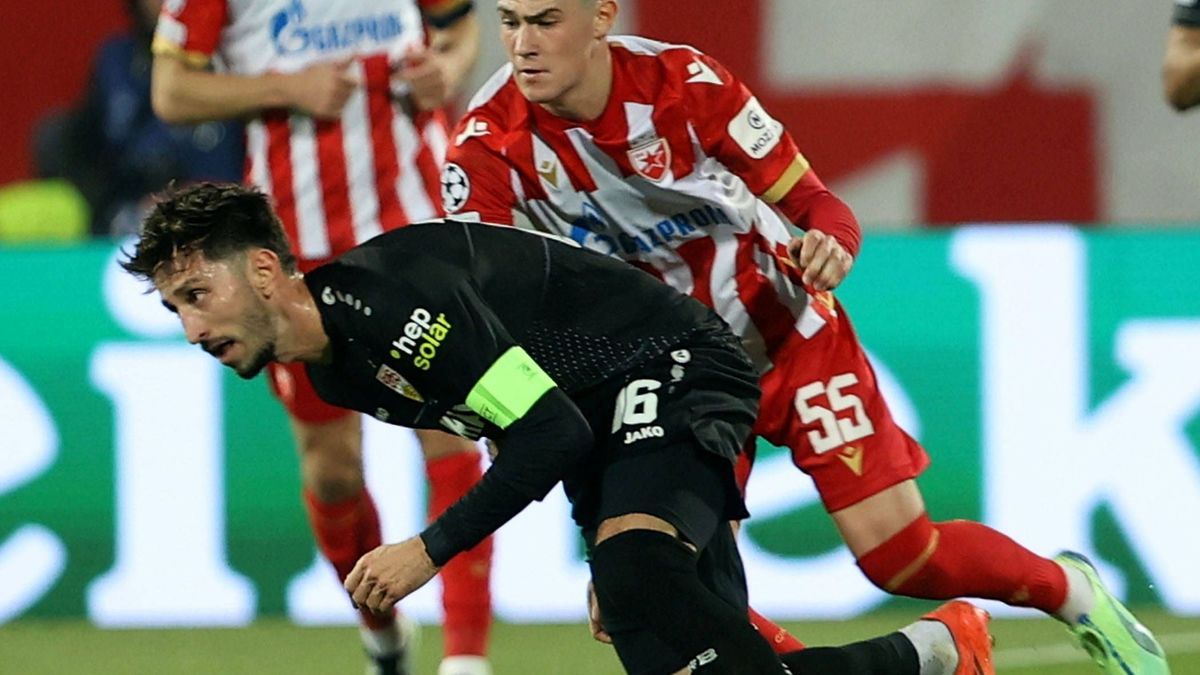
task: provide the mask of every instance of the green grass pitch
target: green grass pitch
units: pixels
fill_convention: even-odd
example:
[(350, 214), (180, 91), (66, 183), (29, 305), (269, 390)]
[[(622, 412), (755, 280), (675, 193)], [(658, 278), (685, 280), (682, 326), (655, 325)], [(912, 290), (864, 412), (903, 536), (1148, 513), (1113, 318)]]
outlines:
[[(362, 673), (363, 663), (353, 628), (302, 628), (277, 620), (265, 620), (241, 629), (99, 630), (81, 621), (27, 621), (0, 626), (0, 673), (16, 675), (57, 675), (61, 673), (88, 673), (92, 675), (232, 675), (303, 674), (322, 675)], [(583, 625), (522, 625), (497, 624), (491, 637), (495, 675), (608, 675), (622, 672), (609, 647), (592, 642)], [(1008, 675), (1083, 675), (1100, 673), (1068, 641), (1065, 631), (1051, 619), (993, 620), (998, 672)], [(1138, 612), (1164, 643), (1175, 675), (1200, 674), (1200, 618), (1178, 618), (1159, 612)], [(886, 632), (908, 621), (914, 614), (887, 611), (844, 622), (812, 622), (787, 624), (790, 630), (811, 644), (839, 643)], [(420, 675), (434, 674), (440, 649), (440, 631), (432, 625), (423, 628), (417, 669)]]

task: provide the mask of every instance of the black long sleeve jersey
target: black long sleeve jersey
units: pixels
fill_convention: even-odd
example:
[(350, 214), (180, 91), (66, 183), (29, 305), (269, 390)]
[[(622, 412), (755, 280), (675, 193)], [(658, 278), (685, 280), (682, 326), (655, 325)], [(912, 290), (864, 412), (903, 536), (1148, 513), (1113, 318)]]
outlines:
[(436, 564), (482, 539), (534, 499), (541, 499), (597, 441), (585, 420), (592, 416), (574, 406), (572, 395), (637, 369), (639, 365), (682, 344), (726, 345), (740, 349), (722, 320), (712, 310), (625, 263), (582, 249), (569, 242), (509, 227), (450, 221), (410, 225), (375, 238), (305, 276), (332, 346), (332, 362), (307, 365), (316, 393), (327, 402), (373, 415), (386, 422), (414, 428), (442, 429), (469, 438), (499, 438), (503, 450), (477, 488), (422, 535)]

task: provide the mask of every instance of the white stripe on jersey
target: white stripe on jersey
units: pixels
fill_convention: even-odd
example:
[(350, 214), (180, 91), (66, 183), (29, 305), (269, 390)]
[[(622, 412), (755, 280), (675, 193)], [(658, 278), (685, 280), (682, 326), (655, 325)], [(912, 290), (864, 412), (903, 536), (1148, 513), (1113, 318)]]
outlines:
[[(565, 183), (569, 184), (569, 179), (559, 158), (537, 133), (531, 134), (534, 166), (543, 190), (548, 194), (553, 194), (562, 190)], [(573, 195), (577, 198), (573, 201), (578, 201), (578, 195)], [(569, 190), (567, 194), (573, 194)]]
[(265, 126), (260, 119), (254, 119), (246, 125), (246, 155), (249, 159), (248, 178), (251, 184), (256, 186), (269, 195), (273, 192), (267, 160), (267, 143)]
[[(626, 139), (631, 150), (659, 138), (657, 130), (654, 125), (652, 117), (654, 106), (650, 104), (645, 104), (628, 101), (624, 103), (624, 108), (628, 130)], [(665, 175), (659, 180), (654, 182), (661, 186), (670, 186), (674, 181), (674, 175), (670, 161), (668, 161)]]
[[(383, 232), (379, 217), (379, 200), (375, 184), (374, 154), (365, 88), (357, 87), (345, 103), (340, 117), (343, 140), (343, 147), (349, 194), (349, 206), (355, 241), (361, 243)], [(353, 76), (359, 81), (365, 81), (365, 70), (361, 62), (355, 62)]]
[(420, 136), (410, 119), (403, 115), (394, 115), (392, 126), (396, 147), (397, 158), (400, 166), (397, 187), (400, 199), (409, 222), (416, 222), (436, 217), (438, 213), (426, 191), (424, 181), (416, 160), (420, 149)]
[(300, 258), (309, 260), (325, 258), (332, 254), (325, 221), (323, 199), (319, 174), (314, 119), (306, 115), (289, 114), (291, 164), (293, 171), (293, 193), (295, 197), (298, 238), (296, 245)]
[(429, 123), (424, 126), (422, 134), (426, 144), (430, 149), (432, 153), (439, 170), (444, 164), (449, 142), (448, 134), (446, 128), (441, 124), (433, 123)]
[(737, 265), (736, 257), (739, 242), (734, 231), (727, 228), (713, 228), (711, 235), (715, 249), (712, 261), (710, 277), (710, 288), (715, 310), (730, 326), (734, 333), (742, 338), (742, 344), (760, 372), (765, 372), (770, 366), (765, 341), (753, 322), (737, 291), (736, 279)]
[(670, 49), (686, 49), (696, 53), (701, 53), (697, 49), (689, 45), (668, 43), (636, 35), (619, 35), (608, 37), (609, 41), (620, 45), (633, 53), (643, 55), (655, 55)]
[(472, 97), (468, 104), (468, 112), (484, 104), (492, 98), (507, 82), (513, 74), (513, 67), (511, 63), (506, 63), (497, 70), (480, 88)]

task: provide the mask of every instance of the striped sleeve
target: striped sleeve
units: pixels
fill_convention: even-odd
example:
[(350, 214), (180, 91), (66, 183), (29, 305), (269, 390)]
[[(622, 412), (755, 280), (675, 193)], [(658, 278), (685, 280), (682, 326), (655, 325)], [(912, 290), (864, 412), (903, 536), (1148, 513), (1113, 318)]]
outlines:
[(674, 73), (681, 83), (688, 110), (702, 112), (690, 116), (690, 122), (696, 130), (705, 152), (719, 160), (746, 183), (753, 193), (768, 202), (775, 202), (790, 191), (808, 170), (809, 165), (782, 124), (771, 117), (753, 94), (719, 62), (702, 53), (680, 50), (671, 56), (675, 59), (684, 58), (688, 62), (671, 64)]
[(448, 27), (473, 10), (473, 0), (419, 0), (420, 9), (426, 21), (432, 26), (440, 29)]
[(441, 185), (444, 208), (447, 214), (463, 219), (510, 225), (514, 223), (513, 210), (518, 207), (516, 193), (513, 188), (512, 167), (501, 149), (488, 142), (495, 140), (493, 122), (477, 113), (463, 118), (453, 133), (443, 169)]
[(218, 47), (222, 30), (226, 24), (228, 13), (227, 0), (189, 0), (185, 2), (164, 2), (158, 21), (152, 45), (153, 54), (178, 56), (190, 64), (199, 67), (207, 65)]

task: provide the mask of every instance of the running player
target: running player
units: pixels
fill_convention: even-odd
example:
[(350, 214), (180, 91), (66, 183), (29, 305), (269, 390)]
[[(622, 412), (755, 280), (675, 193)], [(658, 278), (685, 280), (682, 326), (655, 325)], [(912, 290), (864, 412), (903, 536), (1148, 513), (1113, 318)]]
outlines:
[[(534, 228), (568, 237), (593, 250), (624, 259), (715, 309), (740, 337), (760, 373), (763, 398), (754, 434), (791, 451), (794, 463), (814, 480), (825, 506), (866, 577), (889, 593), (923, 598), (982, 597), (1039, 609), (1063, 620), (1107, 672), (1167, 673), (1164, 655), (1154, 639), (1102, 585), (1091, 564), (1075, 553), (1052, 560), (1037, 555), (1001, 533), (974, 521), (931, 521), (915, 481), (930, 462), (923, 448), (894, 423), (844, 308), (830, 292), (848, 274), (859, 248), (861, 233), (852, 211), (824, 186), (786, 131), (721, 63), (691, 48), (634, 37), (608, 37), (618, 9), (616, 0), (498, 0), (502, 39), (510, 60), (476, 95), (453, 137), (442, 179), (446, 210), (457, 217), (504, 223), (528, 220)], [(806, 232), (793, 238), (790, 224)]]
[(169, 195), (150, 213), (126, 270), (153, 283), (192, 341), (246, 378), (275, 362), (303, 362), (321, 398), (395, 424), (495, 439), (500, 451), (481, 481), (418, 536), (376, 549), (361, 558), (344, 584), (356, 603), (383, 612), (434, 576), (439, 568), (481, 541), (561, 481), (589, 545), (596, 593), (623, 665), (631, 673), (779, 674), (800, 673), (942, 675), (992, 672), (985, 613), (963, 601), (950, 602), (929, 618), (890, 635), (838, 648), (810, 648), (778, 657), (746, 620), (746, 589), (728, 520), (746, 516), (732, 468), (754, 421), (759, 393), (754, 366), (720, 318), (705, 306), (623, 264), (566, 242), (501, 226), (461, 223), (414, 225), (381, 235), (308, 274), (299, 273), (282, 229), (262, 192), (237, 186), (204, 184)]
[[(446, 143), (446, 122), (440, 108), (458, 88), (477, 57), (478, 29), (470, 0), (191, 0), (165, 2), (154, 39), (153, 100), (157, 114), (172, 122), (248, 117), (246, 179), (271, 194), (303, 270), (311, 269), (380, 232), (441, 214), (436, 180)], [(274, 365), (270, 370), (272, 389), (286, 407), (299, 450), (304, 501), (317, 546), (344, 580), (356, 560), (381, 542), (376, 507), (363, 482), (360, 416), (319, 401), (302, 368)], [(486, 646), (490, 620), (489, 575), (492, 545), (486, 540), (443, 573), (445, 658), (438, 675), (487, 675)], [(436, 432), (420, 432), (430, 489), (429, 514), (434, 517), (468, 490), (481, 475), (479, 452), (473, 444)], [(411, 624), (363, 611), (363, 643), (379, 674), (403, 673)]]

